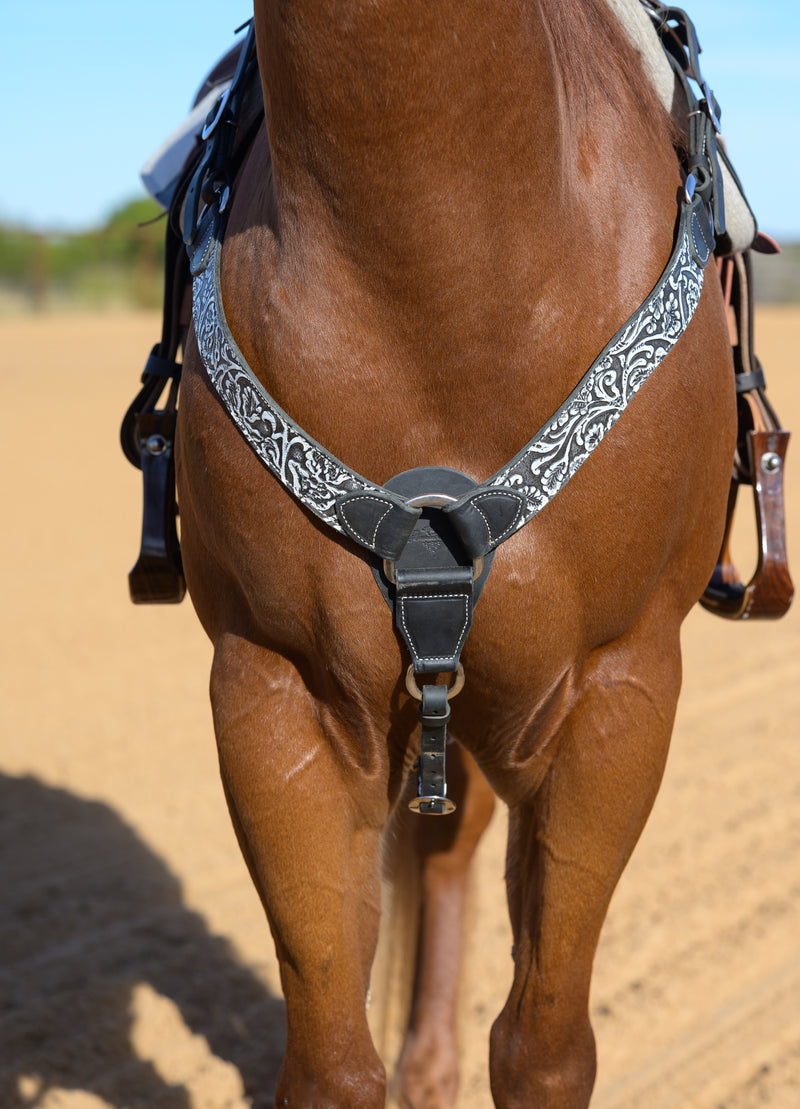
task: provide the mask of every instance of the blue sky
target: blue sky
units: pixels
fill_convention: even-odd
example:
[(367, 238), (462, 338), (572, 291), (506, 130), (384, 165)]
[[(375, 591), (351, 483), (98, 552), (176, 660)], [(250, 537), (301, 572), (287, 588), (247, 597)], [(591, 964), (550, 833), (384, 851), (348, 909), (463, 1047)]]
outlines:
[[(0, 220), (21, 222), (42, 230), (73, 230), (97, 225), (117, 205), (141, 191), (138, 174), (143, 162), (185, 115), (196, 88), (208, 68), (233, 40), (233, 30), (252, 13), (249, 5), (215, 0), (140, 0), (131, 6), (90, 0), (39, 0), (4, 5), (0, 46), (0, 98), (3, 120), (3, 144), (0, 159)], [(723, 129), (735, 165), (762, 228), (781, 239), (800, 239), (799, 169), (800, 160), (800, 1), (788, 0), (682, 0), (697, 27), (703, 50), (703, 69), (723, 109)]]

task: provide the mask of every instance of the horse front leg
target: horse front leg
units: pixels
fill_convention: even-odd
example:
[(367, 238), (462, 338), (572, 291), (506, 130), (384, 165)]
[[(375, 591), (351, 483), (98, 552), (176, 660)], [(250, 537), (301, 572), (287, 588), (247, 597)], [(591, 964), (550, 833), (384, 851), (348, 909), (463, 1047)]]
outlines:
[(385, 1073), (367, 1027), (366, 998), (380, 915), (380, 834), (387, 807), (387, 776), (379, 766), (352, 767), (321, 728), (317, 709), (293, 665), (243, 638), (225, 636), (215, 644), (211, 691), (222, 778), (235, 830), (268, 917), (276, 949), (287, 1010), (287, 1048), (276, 1088), (275, 1105), (303, 1109), (382, 1109), (385, 1101)]
[(393, 1094), (404, 1109), (448, 1109), (456, 1103), (458, 1083), (457, 1010), (464, 926), (463, 916), (470, 864), (478, 843), (489, 822), (494, 808), (494, 794), (471, 756), (455, 743), (448, 748), (447, 764), (449, 793), (459, 804), (455, 812), (442, 818), (404, 814), (405, 846), (416, 853), (419, 867), (420, 909), (415, 977), (409, 1021), (394, 1081)]
[[(499, 1109), (587, 1109), (596, 1073), (596, 1048), (589, 1017), (590, 976), (599, 935), (612, 894), (647, 819), (663, 774), (680, 681), (678, 635), (670, 650), (606, 647), (586, 670), (579, 699), (554, 741), (558, 748), (534, 795), (511, 805), (507, 874), (508, 897), (514, 937), (515, 974), (511, 994), (492, 1030), (490, 1057), (491, 1092)], [(530, 766), (531, 781), (535, 783), (536, 769)]]

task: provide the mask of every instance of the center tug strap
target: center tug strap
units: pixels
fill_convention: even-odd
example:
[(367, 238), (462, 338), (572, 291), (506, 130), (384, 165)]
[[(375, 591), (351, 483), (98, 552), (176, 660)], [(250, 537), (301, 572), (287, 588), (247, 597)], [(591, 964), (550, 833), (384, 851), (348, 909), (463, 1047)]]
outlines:
[[(506, 466), (481, 484), (458, 472), (440, 467), (421, 467), (397, 476), (381, 487), (356, 473), (304, 432), (267, 393), (238, 348), (225, 319), (220, 282), (220, 258), (230, 192), (227, 167), (237, 102), (255, 63), (255, 37), (251, 25), (234, 81), (210, 115), (203, 133), (206, 148), (187, 194), (185, 238), (193, 281), (193, 320), (202, 363), (228, 414), (261, 461), (299, 502), (333, 529), (349, 537), (371, 554), (374, 574), (412, 658), (405, 680), (409, 692), (420, 700), (421, 742), (416, 797), (410, 807), (422, 813), (445, 814), (456, 807), (447, 797), (445, 754), (451, 700), (465, 683), (460, 657), (496, 547), (537, 515), (568, 482), (613, 427), (635, 395), (685, 331), (699, 302), (705, 267), (715, 246), (714, 223), (724, 219), (713, 136), (718, 115), (712, 96), (695, 103), (701, 119), (691, 127), (688, 174), (672, 256), (650, 295), (611, 339), (559, 409)], [(455, 674), (452, 686), (416, 680), (423, 675)]]

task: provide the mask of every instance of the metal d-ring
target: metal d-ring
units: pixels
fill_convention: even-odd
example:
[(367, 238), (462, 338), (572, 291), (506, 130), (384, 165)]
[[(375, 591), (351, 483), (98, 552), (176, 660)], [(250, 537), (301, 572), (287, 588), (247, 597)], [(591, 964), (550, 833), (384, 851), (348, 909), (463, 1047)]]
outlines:
[[(408, 668), (405, 681), (407, 691), (414, 699), (422, 701), (422, 692), (417, 684), (413, 663)], [(453, 684), (448, 690), (447, 695), (448, 701), (454, 698), (462, 689), (465, 683), (465, 674), (463, 664), (459, 663)]]
[(455, 502), (458, 498), (452, 495), (435, 493), (429, 494), (422, 494), (406, 499), (406, 504), (412, 507), (443, 507), (451, 503)]
[[(411, 507), (443, 507), (455, 502), (458, 498), (451, 495), (440, 493), (433, 493), (429, 494), (423, 494), (406, 499), (405, 503)], [(391, 584), (396, 584), (395, 563), (388, 559), (383, 559), (383, 567), (384, 575)], [(484, 559), (482, 555), (473, 561), (473, 581), (477, 581), (483, 573), (484, 567)]]

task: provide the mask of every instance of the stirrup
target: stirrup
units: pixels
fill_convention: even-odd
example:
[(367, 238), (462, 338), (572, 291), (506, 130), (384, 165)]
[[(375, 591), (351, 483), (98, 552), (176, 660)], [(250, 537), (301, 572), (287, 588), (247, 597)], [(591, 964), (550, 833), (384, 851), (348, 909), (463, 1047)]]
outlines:
[(143, 484), (143, 507), (141, 547), (138, 558), (128, 577), (131, 601), (136, 604), (163, 603), (178, 603), (184, 599), (186, 589), (177, 530), (177, 513), (173, 449), (176, 418), (175, 411), (153, 411), (136, 416), (137, 436), (139, 441)]
[(130, 405), (123, 419), (120, 435), (123, 452), (132, 465), (141, 470), (143, 481), (143, 505), (141, 546), (137, 561), (128, 576), (131, 601), (137, 604), (181, 602), (186, 592), (178, 534), (174, 459), (173, 455), (181, 365), (177, 359), (185, 331), (184, 316), (189, 279), (187, 258), (178, 229), (177, 211), (184, 191), (180, 188), (174, 197), (165, 232), (165, 267), (161, 341), (154, 346), (145, 364), (139, 392)]
[(729, 619), (775, 619), (785, 615), (791, 604), (794, 590), (788, 568), (785, 535), (783, 476), (789, 432), (781, 429), (776, 430), (748, 431), (747, 436), (749, 467), (748, 481), (753, 487), (759, 548), (756, 571), (745, 586), (731, 558), (730, 537), (740, 479), (737, 475), (732, 478), (724, 540), (717, 565), (700, 602), (706, 610)]
[[(779, 618), (789, 610), (794, 590), (788, 567), (785, 535), (784, 474), (786, 455), (790, 433), (781, 427), (780, 421), (765, 395), (766, 384), (763, 370), (753, 351), (753, 303), (749, 251), (721, 260), (723, 284), (733, 312), (737, 338), (733, 348), (737, 397), (738, 421), (737, 447), (728, 501), (727, 516), (721, 551), (713, 575), (699, 603), (709, 611), (729, 619)], [(756, 570), (745, 586), (732, 560), (730, 540), (738, 491), (741, 484), (753, 485), (759, 554)]]

